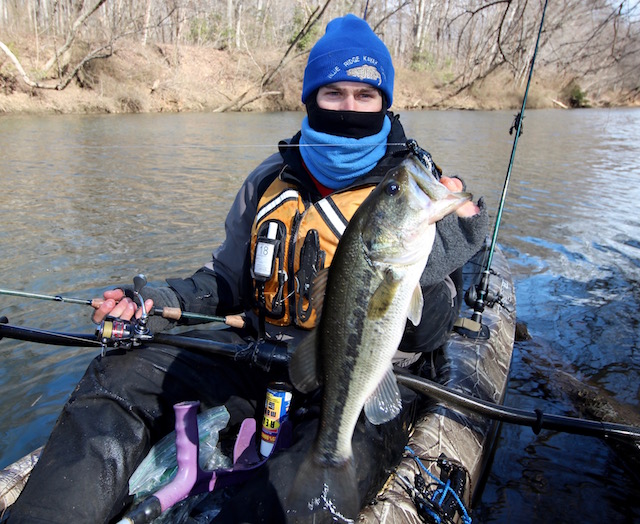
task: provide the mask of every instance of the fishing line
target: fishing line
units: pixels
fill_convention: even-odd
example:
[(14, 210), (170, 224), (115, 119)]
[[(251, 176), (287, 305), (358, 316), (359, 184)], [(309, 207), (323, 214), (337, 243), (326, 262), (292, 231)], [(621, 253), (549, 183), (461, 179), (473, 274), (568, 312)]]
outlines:
[[(482, 275), (481, 283), (477, 287), (477, 297), (475, 301), (473, 313), (471, 319), (476, 322), (481, 326), (482, 322), (482, 315), (488, 293), (489, 284), (490, 268), (497, 243), (497, 237), (505, 203), (515, 157), (516, 150), (519, 138), (522, 133), (522, 124), (535, 63), (544, 22), (545, 14), (549, 0), (545, 0), (534, 50), (530, 65), (526, 87), (520, 111), (516, 116), (513, 124), (510, 129), (510, 134), (514, 134), (514, 138), (510, 158), (497, 213), (490, 245), (486, 258), (486, 265)], [(479, 330), (476, 339), (485, 336), (488, 338), (488, 331)], [(473, 337), (473, 333), (466, 329), (464, 335)]]
[[(326, 143), (310, 144), (290, 144), (286, 143), (276, 144), (272, 143), (266, 144), (256, 144), (252, 143), (236, 144), (223, 144), (201, 145), (179, 145), (173, 144), (163, 145), (163, 148), (168, 148), (178, 150), (182, 149), (189, 150), (209, 150), (214, 151), (222, 149), (271, 148), (269, 149), (284, 148), (323, 147), (335, 147), (335, 144)], [(109, 146), (97, 145), (93, 146), (87, 145), (80, 145), (73, 148), (82, 150), (93, 149), (105, 150), (109, 149), (120, 150), (146, 150), (152, 146), (150, 143), (145, 145), (115, 145)], [(340, 145), (343, 147), (349, 147), (376, 146), (384, 144), (388, 146), (401, 147), (406, 146), (406, 142), (360, 142), (362, 143)], [(153, 146), (158, 146), (156, 142)]]

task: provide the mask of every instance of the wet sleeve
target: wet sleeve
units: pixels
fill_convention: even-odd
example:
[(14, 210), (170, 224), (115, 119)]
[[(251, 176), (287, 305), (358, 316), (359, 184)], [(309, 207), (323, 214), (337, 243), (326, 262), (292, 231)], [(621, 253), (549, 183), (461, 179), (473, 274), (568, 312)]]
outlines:
[[(172, 291), (176, 294), (182, 310), (200, 314), (211, 315), (217, 315), (220, 303), (219, 296), (219, 290), (224, 290), (227, 285), (213, 270), (205, 266), (188, 278), (183, 279), (179, 278), (173, 278), (167, 279), (167, 283)], [(185, 323), (198, 323), (188, 321)]]
[(488, 233), (488, 223), (489, 219), (484, 200), (480, 199), (477, 204), (481, 212), (471, 217), (460, 217), (453, 212), (436, 223), (436, 235), (429, 259), (420, 281), (422, 288), (431, 286), (443, 280), (457, 269), (463, 266), (482, 246)]

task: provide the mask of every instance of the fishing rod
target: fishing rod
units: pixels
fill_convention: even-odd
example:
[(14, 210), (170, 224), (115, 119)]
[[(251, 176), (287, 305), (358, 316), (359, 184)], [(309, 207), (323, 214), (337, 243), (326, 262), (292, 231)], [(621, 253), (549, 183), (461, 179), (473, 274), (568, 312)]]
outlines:
[[(214, 316), (183, 311), (179, 308), (171, 307), (155, 307), (148, 313), (150, 314), (177, 321), (181, 319), (196, 320), (204, 322), (221, 322), (233, 327), (240, 328), (244, 326), (244, 320), (240, 315), (218, 316)], [(67, 297), (59, 295), (50, 295), (18, 291), (0, 288), (0, 295), (14, 296), (18, 297), (36, 299), (91, 306), (95, 309), (99, 308), (104, 301), (102, 298), (86, 299)]]
[(535, 61), (538, 51), (548, 0), (545, 0), (533, 55), (531, 60), (526, 87), (520, 111), (516, 116), (509, 133), (514, 132), (514, 138), (509, 162), (501, 196), (489, 249), (487, 254), (485, 267), (479, 285), (471, 287), (466, 298), (474, 311), (471, 317), (471, 328), (468, 323), (463, 328), (457, 330), (469, 338), (489, 338), (489, 331), (482, 324), (482, 315), (489, 296), (489, 284), (490, 270), (494, 252), (496, 247), (498, 234), (515, 157), (516, 150), (519, 138), (522, 133), (522, 124), (533, 73)]
[[(531, 427), (536, 434), (545, 429), (586, 436), (632, 440), (640, 444), (640, 427), (570, 417), (544, 413), (539, 410), (531, 412), (498, 404), (480, 399), (449, 388), (433, 381), (398, 370), (395, 375), (400, 383), (420, 393), (427, 395), (465, 410), (469, 410), (497, 421)], [(192, 351), (232, 358), (237, 361), (247, 362), (268, 370), (273, 366), (287, 366), (293, 350), (286, 342), (270, 339), (266, 340), (262, 339), (242, 344), (226, 343), (199, 337), (162, 333), (153, 335), (153, 343), (169, 345)], [(6, 317), (0, 317), (0, 339), (4, 337), (41, 343), (82, 347), (101, 346), (103, 342), (95, 335), (64, 333), (21, 327), (8, 324)]]
[(613, 437), (621, 439), (632, 439), (640, 443), (640, 428), (633, 426), (564, 416), (545, 413), (538, 409), (531, 412), (486, 401), (448, 388), (430, 380), (404, 373), (395, 373), (398, 381), (411, 389), (439, 400), (490, 418), (496, 421), (531, 427), (536, 435), (543, 429), (553, 430), (585, 436), (604, 437)]
[[(164, 333), (155, 333), (148, 342), (169, 345), (191, 351), (233, 358), (235, 360), (255, 363), (266, 369), (273, 365), (287, 365), (290, 357), (291, 349), (286, 343), (275, 339), (261, 339), (241, 344), (227, 343), (209, 339), (184, 335)], [(115, 337), (107, 341), (100, 335), (101, 328), (97, 329), (95, 334), (88, 334), (68, 333), (18, 326), (9, 324), (6, 316), (1, 316), (0, 321), (0, 340), (4, 337), (24, 341), (54, 345), (60, 345), (78, 347), (101, 347), (105, 344), (109, 347), (127, 347), (120, 338)]]

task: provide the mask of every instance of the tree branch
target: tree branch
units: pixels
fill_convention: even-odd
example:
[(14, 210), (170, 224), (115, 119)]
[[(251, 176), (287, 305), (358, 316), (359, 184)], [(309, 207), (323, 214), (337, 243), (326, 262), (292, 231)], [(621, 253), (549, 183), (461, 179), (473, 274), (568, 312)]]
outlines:
[(84, 14), (78, 17), (72, 26), (65, 43), (61, 48), (56, 50), (53, 57), (45, 64), (44, 71), (47, 72), (57, 63), (60, 56), (70, 49), (73, 42), (80, 27), (100, 6), (104, 4), (107, 0), (97, 0), (96, 4)]
[(283, 66), (287, 57), (295, 47), (297, 43), (309, 33), (313, 27), (320, 19), (328, 7), (332, 0), (327, 0), (321, 9), (318, 7), (314, 10), (308, 18), (305, 24), (288, 48), (277, 65), (272, 71), (265, 73), (260, 83), (261, 89), (265, 86), (268, 85), (274, 76)]
[(15, 55), (11, 51), (4, 43), (0, 41), (0, 49), (7, 55), (9, 59), (17, 70), (25, 83), (31, 87), (37, 88), (42, 86), (36, 82), (32, 81), (24, 70), (21, 64)]
[(405, 7), (411, 4), (413, 0), (407, 0), (388, 13), (379, 21), (376, 24), (372, 29), (376, 34), (383, 23), (384, 23), (394, 15)]
[[(45, 84), (31, 80), (25, 71), (18, 59), (4, 43), (0, 41), (0, 48), (8, 57), (20, 74), (24, 82), (29, 86), (35, 88), (56, 90), (60, 91), (67, 87), (70, 82), (84, 65), (94, 59), (107, 58), (113, 54), (113, 50), (112, 43), (107, 44), (93, 51), (77, 64), (74, 69), (56, 84)], [(109, 52), (102, 53), (106, 48)]]

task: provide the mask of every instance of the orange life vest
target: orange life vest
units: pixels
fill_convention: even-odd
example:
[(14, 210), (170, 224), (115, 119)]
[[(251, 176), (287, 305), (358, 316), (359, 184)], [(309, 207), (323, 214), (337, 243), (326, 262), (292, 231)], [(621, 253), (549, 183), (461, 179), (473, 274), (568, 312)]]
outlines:
[(264, 314), (267, 322), (280, 326), (295, 324), (300, 327), (310, 329), (316, 325), (317, 317), (311, 303), (313, 278), (319, 270), (330, 265), (339, 241), (349, 221), (359, 206), (376, 185), (368, 185), (333, 193), (313, 204), (304, 201), (295, 185), (283, 181), (278, 178), (269, 187), (260, 199), (252, 230), (251, 251), (251, 265), (257, 306)]

